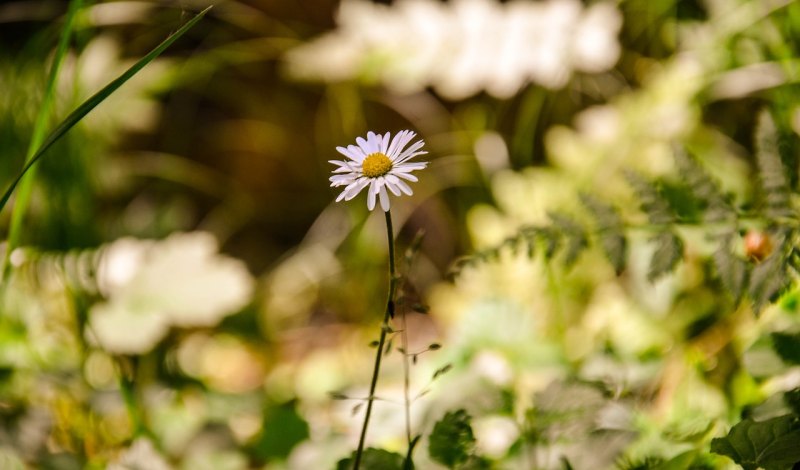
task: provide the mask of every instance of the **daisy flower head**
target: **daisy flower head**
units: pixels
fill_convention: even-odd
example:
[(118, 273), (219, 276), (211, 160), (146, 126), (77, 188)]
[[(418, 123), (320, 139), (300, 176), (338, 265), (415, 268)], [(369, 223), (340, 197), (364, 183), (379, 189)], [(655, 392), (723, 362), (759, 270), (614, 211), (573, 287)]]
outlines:
[(382, 135), (369, 131), (366, 139), (359, 136), (356, 140), (357, 145), (335, 148), (338, 152), (345, 156), (346, 160), (330, 160), (329, 162), (337, 166), (330, 178), (331, 187), (346, 186), (335, 201), (350, 200), (367, 187), (367, 206), (370, 211), (376, 207), (376, 198), (385, 212), (390, 210), (389, 192), (396, 196), (414, 194), (407, 181), (415, 182), (419, 180), (410, 172), (423, 169), (427, 166), (427, 162), (410, 162), (412, 158), (428, 152), (420, 150), (424, 145), (424, 141), (419, 140), (407, 146), (416, 135), (412, 130), (399, 131), (392, 139), (389, 132)]

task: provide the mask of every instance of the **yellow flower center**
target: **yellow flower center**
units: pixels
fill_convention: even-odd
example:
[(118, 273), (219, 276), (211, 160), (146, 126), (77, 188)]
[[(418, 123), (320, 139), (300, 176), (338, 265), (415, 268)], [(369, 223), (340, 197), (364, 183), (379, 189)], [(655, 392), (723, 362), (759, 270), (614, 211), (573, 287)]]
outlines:
[(382, 153), (379, 152), (368, 155), (362, 162), (362, 171), (365, 176), (372, 178), (376, 178), (386, 174), (392, 169), (392, 162), (389, 157)]

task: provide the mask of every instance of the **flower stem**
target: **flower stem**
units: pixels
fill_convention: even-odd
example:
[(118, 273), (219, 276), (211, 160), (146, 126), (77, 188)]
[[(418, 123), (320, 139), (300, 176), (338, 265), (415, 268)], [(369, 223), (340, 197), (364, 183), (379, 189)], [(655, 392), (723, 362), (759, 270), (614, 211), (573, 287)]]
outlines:
[(390, 211), (386, 211), (385, 214), (389, 254), (389, 291), (377, 349), (376, 350), (375, 362), (367, 402), (364, 420), (354, 461), (353, 469), (358, 470), (360, 466), (366, 438), (367, 429), (371, 414), (383, 353), (387, 335), (390, 330), (389, 323), (390, 319), (394, 316), (395, 304), (395, 294), (397, 279), (395, 264), (395, 252), (393, 230)]

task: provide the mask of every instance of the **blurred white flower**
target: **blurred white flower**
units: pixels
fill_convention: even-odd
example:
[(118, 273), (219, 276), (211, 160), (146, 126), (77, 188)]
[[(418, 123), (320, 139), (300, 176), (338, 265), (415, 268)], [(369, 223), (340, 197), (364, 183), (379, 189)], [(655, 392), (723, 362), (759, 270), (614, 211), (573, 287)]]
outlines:
[(520, 433), (519, 427), (513, 419), (503, 416), (495, 415), (476, 418), (473, 422), (473, 426), (477, 443), (477, 447), (482, 454), (492, 458), (498, 459), (503, 457), (511, 446), (517, 439)]
[(214, 325), (227, 315), (243, 307), (250, 299), (253, 288), (253, 279), (242, 262), (219, 254), (216, 240), (208, 233), (196, 232), (173, 235), (162, 241), (146, 241), (127, 238), (119, 240), (104, 248), (98, 269), (98, 285), (108, 301), (95, 304), (90, 311), (90, 332), (101, 346), (110, 352), (135, 354), (149, 351), (168, 331), (170, 326), (191, 327)]
[(338, 29), (290, 52), (287, 57), (290, 71), (299, 78), (337, 81), (358, 78), (368, 81), (379, 81), (396, 92), (411, 93), (432, 85), (444, 98), (463, 99), (484, 90), (496, 97), (510, 97), (531, 82), (553, 89), (564, 87), (573, 71), (596, 73), (611, 69), (618, 59), (621, 50), (617, 37), (623, 18), (612, 2), (599, 2), (586, 8), (577, 0), (549, 0), (541, 2), (514, 1), (503, 3), (490, 0), (456, 0), (446, 3), (430, 0), (399, 0), (390, 7), (362, 0), (344, 0), (338, 15)]
[(389, 132), (383, 135), (368, 132), (366, 140), (360, 137), (356, 139), (357, 145), (335, 148), (348, 159), (342, 161), (336, 160), (328, 161), (338, 167), (330, 178), (331, 187), (346, 186), (335, 201), (351, 200), (363, 190), (368, 187), (367, 205), (369, 210), (374, 210), (378, 197), (382, 209), (386, 212), (391, 208), (387, 188), (396, 196), (414, 194), (404, 179), (415, 183), (418, 179), (410, 173), (416, 170), (424, 169), (428, 162), (408, 162), (413, 158), (428, 152), (419, 150), (424, 146), (424, 141), (420, 140), (405, 148), (416, 135), (413, 131), (406, 130), (398, 132), (392, 140)]
[(163, 457), (155, 448), (149, 439), (141, 438), (135, 441), (129, 448), (122, 453), (116, 461), (111, 463), (107, 466), (107, 470), (169, 470), (172, 468)]

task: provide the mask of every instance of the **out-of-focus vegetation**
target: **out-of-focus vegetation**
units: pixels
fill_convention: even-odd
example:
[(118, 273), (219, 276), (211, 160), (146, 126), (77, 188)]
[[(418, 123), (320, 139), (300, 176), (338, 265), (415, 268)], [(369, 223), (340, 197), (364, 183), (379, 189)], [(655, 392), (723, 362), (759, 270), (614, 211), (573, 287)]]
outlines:
[[(8, 265), (0, 286), (0, 468), (347, 469), (358, 440), (387, 285), (387, 246), (381, 214), (369, 213), (362, 198), (339, 204), (328, 180), (337, 147), (371, 131), (415, 130), (426, 142), (428, 168), (419, 172), (413, 195), (392, 201), (401, 294), (382, 368), (362, 469), (490, 468), (505, 469), (791, 469), (800, 462), (800, 223), (797, 215), (800, 153), (800, 4), (789, 0), (510, 0), (280, 1), (230, 0), (217, 3), (205, 17), (65, 134), (35, 165), (27, 207), (14, 197), (0, 213), (3, 240), (18, 222), (20, 240), (4, 244)], [(202, 10), (209, 2), (85, 1), (76, 10), (64, 56), (56, 52), (73, 1), (23, 0), (0, 3), (0, 180), (9, 185), (23, 168), (38, 116), (45, 115), (47, 131)], [(50, 69), (60, 59), (48, 112), (43, 114)]]

